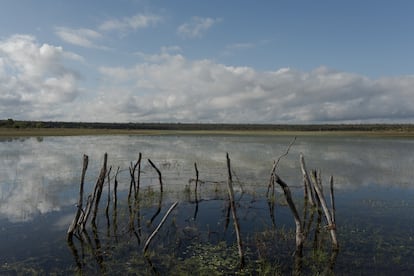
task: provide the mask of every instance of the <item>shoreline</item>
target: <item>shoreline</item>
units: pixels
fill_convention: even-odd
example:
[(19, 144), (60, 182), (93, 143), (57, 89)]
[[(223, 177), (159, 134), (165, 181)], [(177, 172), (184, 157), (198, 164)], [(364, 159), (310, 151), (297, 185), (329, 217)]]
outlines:
[(36, 137), (59, 136), (64, 136), (119, 135), (142, 135), (146, 136), (163, 135), (175, 135), (179, 136), (192, 135), (211, 136), (218, 135), (259, 136), (322, 136), (331, 137), (350, 136), (373, 137), (401, 137), (414, 138), (414, 130), (369, 130), (371, 131), (363, 130), (283, 130), (226, 130), (222, 129), (196, 130), (146, 129), (96, 129), (74, 128), (27, 128), (21, 129), (17, 128), (0, 128), (0, 137)]

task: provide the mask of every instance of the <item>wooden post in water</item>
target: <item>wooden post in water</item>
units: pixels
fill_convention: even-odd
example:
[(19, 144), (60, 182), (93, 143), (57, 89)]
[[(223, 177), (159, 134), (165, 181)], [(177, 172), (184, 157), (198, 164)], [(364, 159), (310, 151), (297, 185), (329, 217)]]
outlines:
[(335, 225), (335, 213), (336, 209), (335, 206), (334, 189), (333, 187), (334, 183), (333, 176), (331, 176), (330, 179), (330, 193), (331, 207), (331, 211), (332, 221)]
[(138, 160), (137, 164), (138, 162), (138, 170), (137, 174), (136, 187), (135, 200), (138, 200), (139, 194), (140, 184), (141, 168), (142, 153), (140, 151), (139, 155)]
[(339, 245), (337, 240), (336, 231), (336, 227), (326, 203), (326, 202), (322, 189), (320, 176), (318, 180), (318, 177), (316, 171), (312, 171), (311, 175), (315, 190), (319, 199), (324, 213), (327, 221), (328, 225), (327, 227), (330, 233), (332, 241), (332, 245), (334, 250), (338, 250), (339, 249)]
[(157, 174), (158, 174), (160, 186), (160, 192), (163, 193), (163, 187), (162, 176), (160, 171), (150, 159), (148, 159), (148, 161), (152, 167), (156, 170)]
[(198, 188), (199, 176), (199, 172), (197, 167), (197, 163), (195, 161), (194, 166), (196, 175), (195, 186), (194, 195), (195, 193), (195, 203), (196, 205), (194, 215), (193, 217), (195, 221), (198, 213)]
[(233, 183), (231, 169), (229, 154), (227, 152), (226, 157), (227, 161), (228, 179), (227, 183), (230, 205), (231, 210), (235, 229), (238, 247), (239, 256), (240, 260), (240, 267), (243, 268), (245, 264), (242, 242), (240, 231), (240, 226), (238, 221), (238, 217), (237, 217), (235, 204), (234, 200), (234, 196)]
[(107, 172), (107, 153), (105, 153), (104, 156), (104, 163), (97, 181), (96, 186), (97, 187), (96, 191), (94, 208), (92, 220), (92, 224), (96, 224), (96, 218), (98, 211), (99, 203), (101, 196), (105, 179)]
[(308, 201), (312, 207), (316, 206), (314, 196), (314, 190), (312, 187), (312, 186), (308, 172), (306, 168), (306, 167), (303, 154), (300, 154), (300, 159), (301, 169), (303, 177), (304, 182), (305, 196)]
[(296, 229), (296, 247), (297, 253), (302, 253), (302, 250), (304, 241), (304, 237), (303, 233), (301, 220), (295, 204), (292, 198), (292, 196), (288, 185), (276, 174), (275, 175), (275, 179), (276, 183), (278, 183), (283, 190), (285, 197), (289, 207), (291, 210), (295, 221)]
[(67, 239), (68, 241), (72, 240), (73, 234), (76, 229), (78, 225), (79, 220), (83, 211), (83, 199), (84, 187), (84, 183), (86, 172), (88, 165), (88, 156), (84, 154), (83, 159), (83, 165), (81, 177), (80, 188), (76, 214), (67, 232)]
[(108, 225), (109, 227), (109, 210), (111, 199), (111, 195), (110, 197), (111, 192), (110, 183), (110, 175), (112, 168), (112, 166), (111, 165), (107, 174), (108, 189), (107, 198), (107, 204), (105, 210), (105, 214), (107, 219)]

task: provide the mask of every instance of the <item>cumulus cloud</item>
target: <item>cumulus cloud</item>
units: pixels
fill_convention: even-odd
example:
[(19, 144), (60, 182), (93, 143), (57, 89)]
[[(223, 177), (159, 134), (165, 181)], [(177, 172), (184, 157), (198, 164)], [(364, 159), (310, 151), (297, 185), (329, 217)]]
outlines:
[(73, 29), (65, 27), (56, 27), (55, 30), (56, 35), (64, 41), (78, 46), (89, 48), (105, 48), (94, 43), (94, 41), (98, 39), (102, 38), (102, 35), (98, 32), (91, 29), (82, 28), (80, 29)]
[(14, 35), (5, 40), (0, 40), (0, 117), (14, 117), (26, 119), (39, 119), (60, 114), (62, 111), (63, 104), (73, 101), (79, 93), (79, 89), (77, 83), (78, 77), (77, 73), (64, 66), (65, 60), (69, 59), (78, 61), (82, 58), (76, 54), (64, 51), (62, 47), (53, 46), (48, 44), (39, 44), (34, 37), (26, 35)]
[(151, 14), (137, 14), (131, 17), (125, 17), (121, 19), (114, 19), (108, 20), (102, 23), (99, 27), (100, 30), (105, 31), (123, 31), (134, 30), (148, 27), (156, 24), (163, 20), (160, 16)]
[(196, 17), (192, 17), (192, 19), (188, 22), (183, 24), (178, 27), (177, 32), (180, 36), (187, 38), (195, 38), (200, 37), (209, 29), (214, 25), (220, 22), (222, 20), (220, 19), (215, 19), (207, 17), (208, 18)]
[[(310, 71), (300, 71), (289, 68), (283, 68), (271, 71), (258, 71), (251, 67), (229, 66), (210, 60), (192, 60), (185, 57), (178, 46), (163, 47), (158, 54), (150, 54), (139, 53), (140, 59), (135, 65), (126, 67), (122, 66), (115, 67), (103, 66), (98, 69), (100, 83), (93, 90), (87, 91), (80, 88), (78, 74), (66, 66), (66, 59), (81, 61), (83, 57), (64, 51), (62, 47), (38, 43), (33, 36), (16, 35), (0, 41), (0, 117), (27, 119), (126, 122), (174, 122), (261, 123), (349, 123), (372, 122), (411, 122), (414, 118), (414, 76), (386, 77), (375, 79), (353, 73), (334, 70), (323, 66)], [(82, 101), (78, 100), (82, 90)]]
[(131, 67), (101, 67), (100, 72), (107, 81), (101, 89), (102, 109), (111, 105), (117, 115), (111, 118), (115, 120), (132, 121), (228, 122), (271, 123), (315, 123), (338, 122), (368, 122), (375, 121), (384, 122), (388, 120), (406, 121), (414, 119), (414, 95), (411, 88), (414, 84), (414, 76), (406, 76), (391, 78), (372, 79), (356, 74), (337, 71), (323, 67), (317, 68), (309, 72), (302, 72), (288, 68), (272, 71), (261, 72), (249, 67), (236, 67), (228, 66), (208, 60), (188, 60), (182, 55), (163, 52), (157, 55), (148, 55), (145, 62)]

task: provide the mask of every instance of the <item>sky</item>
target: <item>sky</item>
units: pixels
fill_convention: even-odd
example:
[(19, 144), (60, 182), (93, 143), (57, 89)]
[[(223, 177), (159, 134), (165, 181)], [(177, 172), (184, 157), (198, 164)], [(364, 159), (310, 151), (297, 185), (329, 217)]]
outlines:
[(242, 123), (307, 124), (322, 123), (414, 123), (414, 2), (407, 0), (288, 1), (270, 0), (176, 0), (172, 1), (150, 0), (0, 0), (0, 119), (101, 122)]

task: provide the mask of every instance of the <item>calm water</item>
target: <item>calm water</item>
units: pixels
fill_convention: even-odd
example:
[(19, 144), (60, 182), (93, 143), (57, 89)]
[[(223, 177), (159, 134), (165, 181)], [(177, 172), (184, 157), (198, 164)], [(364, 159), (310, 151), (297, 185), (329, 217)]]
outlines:
[[(158, 205), (163, 206), (159, 216), (163, 215), (172, 201), (179, 200), (180, 204), (175, 212), (177, 229), (190, 236), (205, 234), (201, 239), (230, 241), (233, 236), (232, 230), (225, 231), (225, 219), (227, 210), (223, 194), (218, 193), (227, 177), (225, 153), (229, 153), (236, 179), (242, 184), (235, 187), (237, 191), (248, 190), (248, 196), (238, 193), (242, 232), (248, 233), (263, 229), (273, 224), (264, 196), (274, 160), (284, 153), (293, 137), (241, 136), (86, 136), (82, 137), (56, 137), (9, 139), (0, 140), (0, 272), (13, 275), (16, 265), (25, 268), (24, 273), (32, 273), (31, 268), (48, 273), (59, 271), (74, 272), (77, 266), (77, 258), (69, 248), (65, 240), (66, 231), (75, 213), (83, 153), (90, 157), (85, 189), (88, 194), (92, 189), (100, 169), (105, 151), (109, 156), (108, 162), (114, 169), (120, 167), (119, 181), (120, 205), (121, 210), (129, 185), (129, 162), (137, 160), (139, 152), (143, 153), (142, 189), (158, 189), (158, 178), (147, 162), (148, 157), (162, 170), (166, 193), (161, 199), (155, 193), (152, 200), (140, 214), (146, 226), (141, 229), (148, 232), (152, 229), (148, 222), (157, 212)], [(334, 271), (338, 274), (358, 273), (363, 274), (386, 274), (393, 272), (410, 274), (414, 272), (414, 217), (414, 153), (414, 139), (339, 137), (298, 137), (287, 156), (281, 160), (278, 171), (280, 176), (290, 185), (300, 201), (302, 179), (298, 160), (300, 152), (304, 154), (308, 168), (317, 168), (321, 170), (324, 182), (328, 183), (329, 176), (334, 175), (337, 201), (337, 221), (341, 249), (335, 263)], [(133, 257), (141, 241), (138, 234), (135, 239), (129, 235), (127, 245), (118, 250), (107, 248), (101, 260), (125, 258), (125, 262), (133, 263), (126, 256)], [(197, 162), (201, 180), (206, 181), (196, 209), (194, 197), (188, 189), (189, 179), (195, 177), (193, 162)], [(293, 224), (288, 208), (275, 208), (276, 228), (289, 229)], [(288, 242), (284, 247), (287, 257), (276, 260), (286, 272), (295, 245)], [(85, 269), (93, 272), (116, 271), (108, 261), (105, 268), (100, 267), (104, 262), (94, 261), (99, 264)], [(108, 242), (114, 236), (112, 228), (98, 230), (102, 243)], [(152, 265), (137, 263), (134, 268), (146, 267), (148, 273), (164, 266), (156, 259)], [(176, 243), (178, 234), (167, 227), (164, 234), (167, 241), (173, 235)], [(126, 233), (128, 227), (120, 222), (118, 234)], [(185, 254), (175, 258), (186, 259)], [(102, 216), (101, 225), (106, 225)], [(156, 217), (154, 224), (161, 219)]]

